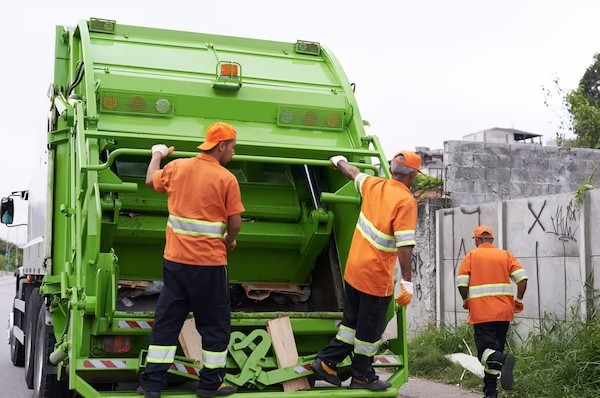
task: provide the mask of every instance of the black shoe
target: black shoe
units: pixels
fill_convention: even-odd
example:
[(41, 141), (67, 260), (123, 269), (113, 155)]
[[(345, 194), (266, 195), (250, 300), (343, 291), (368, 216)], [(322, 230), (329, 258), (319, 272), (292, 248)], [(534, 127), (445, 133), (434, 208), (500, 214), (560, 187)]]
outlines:
[(236, 392), (238, 388), (231, 386), (227, 385), (224, 383), (222, 383), (217, 390), (211, 390), (197, 389), (196, 391), (198, 396), (203, 398), (207, 398), (219, 396), (225, 396), (230, 395)]
[(161, 392), (156, 392), (144, 391), (144, 390), (141, 385), (136, 389), (136, 393), (144, 396), (144, 398), (160, 398), (161, 396)]
[(310, 365), (316, 377), (336, 386), (341, 386), (341, 381), (337, 374), (336, 369), (329, 366), (320, 359), (318, 358)]
[(511, 390), (513, 386), (513, 371), (515, 364), (515, 357), (511, 354), (506, 354), (501, 370), (501, 377), (500, 375), (501, 384), (504, 390)]
[(487, 394), (483, 397), (486, 398), (496, 398), (498, 397), (497, 392), (492, 392), (494, 393), (485, 393)]
[(366, 389), (375, 391), (384, 390), (391, 387), (391, 383), (387, 381), (378, 379), (378, 377), (370, 382), (353, 377), (351, 382), (349, 386), (350, 389)]

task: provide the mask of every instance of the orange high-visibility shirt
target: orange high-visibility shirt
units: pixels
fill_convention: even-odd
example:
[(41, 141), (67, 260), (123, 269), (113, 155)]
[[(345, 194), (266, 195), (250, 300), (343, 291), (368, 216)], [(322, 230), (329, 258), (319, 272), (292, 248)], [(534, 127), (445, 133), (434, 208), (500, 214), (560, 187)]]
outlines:
[(512, 321), (514, 317), (514, 300), (511, 279), (516, 283), (528, 278), (525, 271), (513, 255), (507, 251), (496, 248), (491, 243), (482, 243), (475, 249), (467, 253), (460, 265), (457, 275), (457, 287), (469, 287), (468, 298), (469, 312), (467, 320), (468, 324), (474, 324), (497, 321)]
[(344, 278), (351, 286), (360, 291), (374, 296), (383, 297), (391, 296), (394, 291), (394, 271), (398, 246), (415, 246), (415, 233), (417, 218), (417, 206), (415, 198), (409, 188), (399, 181), (370, 176), (361, 172), (354, 180), (356, 188), (361, 194), (363, 198), (360, 213), (354, 233), (345, 269)]
[(163, 169), (153, 173), (153, 185), (155, 190), (167, 193), (169, 217), (166, 230), (166, 242), (164, 252), (164, 258), (171, 261), (192, 265), (227, 265), (226, 247), (222, 239), (229, 216), (244, 212), (238, 181), (232, 173), (211, 156), (202, 154), (194, 158), (178, 159), (169, 162)]

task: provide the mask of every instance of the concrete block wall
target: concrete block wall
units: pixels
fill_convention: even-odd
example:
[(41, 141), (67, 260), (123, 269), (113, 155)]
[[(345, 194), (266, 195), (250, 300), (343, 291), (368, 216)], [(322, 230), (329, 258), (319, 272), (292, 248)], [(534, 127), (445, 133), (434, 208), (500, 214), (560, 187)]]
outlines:
[(600, 304), (600, 247), (594, 243), (600, 241), (600, 188), (588, 192), (583, 203), (577, 203), (573, 194), (546, 195), (530, 198), (442, 209), (437, 212), (437, 239), (436, 243), (437, 257), (437, 321), (447, 324), (456, 324), (466, 321), (466, 311), (462, 309), (462, 302), (456, 287), (456, 272), (465, 254), (475, 248), (472, 237), (473, 229), (480, 224), (490, 225), (496, 233), (495, 246), (505, 249), (515, 255), (528, 274), (528, 290), (524, 299), (525, 310), (515, 318), (515, 326), (519, 335), (525, 336), (546, 313), (564, 321), (591, 315)]
[[(447, 167), (446, 191), (450, 193), (450, 202), (452, 206), (458, 206), (569, 192), (575, 191), (592, 173), (594, 167), (600, 163), (600, 149), (548, 147), (528, 144), (503, 144), (463, 141), (447, 141), (444, 145), (444, 163)], [(600, 185), (600, 170), (594, 174), (595, 184)]]

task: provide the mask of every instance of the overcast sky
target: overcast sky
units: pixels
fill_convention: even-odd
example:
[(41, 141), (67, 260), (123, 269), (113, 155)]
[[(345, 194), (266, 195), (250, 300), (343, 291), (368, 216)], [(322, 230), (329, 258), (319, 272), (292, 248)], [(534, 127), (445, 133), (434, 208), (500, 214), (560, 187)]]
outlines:
[[(5, 1), (2, 7), (2, 34), (0, 38), (0, 114), (2, 143), (0, 197), (14, 190), (28, 189), (32, 165), (38, 163), (32, 142), (37, 138), (45, 136), (48, 105), (45, 94), (53, 76), (54, 25), (75, 25), (78, 20), (93, 17), (113, 19), (120, 23), (293, 42), (299, 39), (319, 41), (337, 55), (350, 81), (357, 84), (356, 94), (363, 118), (370, 121), (373, 133), (379, 136), (388, 156), (400, 149), (414, 149), (415, 145), (442, 149), (444, 141), (461, 139), (464, 135), (492, 127), (510, 127), (544, 135), (544, 141), (556, 136), (558, 117), (544, 105), (544, 87), (551, 87), (556, 76), (563, 88), (573, 89), (600, 48), (600, 1), (504, 0), (500, 1), (466, 0), (327, 1), (243, 0), (211, 1), (112, 1)], [(25, 241), (25, 228), (12, 228), (8, 235), (9, 240)], [(16, 223), (26, 222), (26, 208), (17, 200)], [(7, 239), (7, 228), (0, 226), (0, 238)]]

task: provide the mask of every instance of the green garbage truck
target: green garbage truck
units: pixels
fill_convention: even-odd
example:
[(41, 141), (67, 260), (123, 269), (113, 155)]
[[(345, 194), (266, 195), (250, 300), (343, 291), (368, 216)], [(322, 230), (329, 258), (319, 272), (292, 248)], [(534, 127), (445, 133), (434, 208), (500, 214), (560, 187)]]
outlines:
[[(56, 27), (54, 77), (48, 92), (50, 111), (41, 160), (32, 170), (33, 178), (28, 190), (2, 199), (2, 222), (13, 222), (15, 200), (28, 201), (28, 242), (24, 247), (24, 263), (17, 273), (15, 301), (8, 333), (13, 364), (25, 367), (25, 381), (36, 397), (135, 397), (138, 378), (144, 369), (156, 302), (162, 283), (162, 256), (167, 216), (166, 197), (143, 184), (153, 144), (163, 143), (177, 148), (165, 161), (198, 155), (197, 147), (208, 125), (219, 120), (235, 125), (238, 133), (235, 157), (227, 166), (239, 181), (245, 211), (236, 249), (229, 253), (228, 268), (232, 306), (232, 331), (227, 360), (227, 382), (238, 387), (239, 396), (282, 396), (284, 383), (311, 377), (310, 363), (336, 333), (343, 311), (343, 272), (361, 203), (353, 183), (331, 167), (328, 158), (340, 154), (366, 173), (387, 175), (386, 159), (377, 137), (366, 134), (353, 89), (336, 57), (320, 43), (311, 41), (281, 42), (124, 25), (112, 20), (92, 18), (73, 27)], [(377, 395), (395, 397), (408, 376), (405, 310), (392, 303), (388, 312), (389, 324), (373, 366), (393, 385)], [(194, 397), (196, 392), (186, 384), (196, 381), (202, 364), (180, 345), (169, 373), (170, 386), (162, 397)], [(293, 365), (280, 366), (266, 323), (286, 316), (290, 321), (298, 358)], [(373, 392), (330, 386), (318, 381), (309, 389), (293, 393), (305, 397), (369, 397)], [(349, 357), (340, 366), (342, 370), (350, 365)]]

